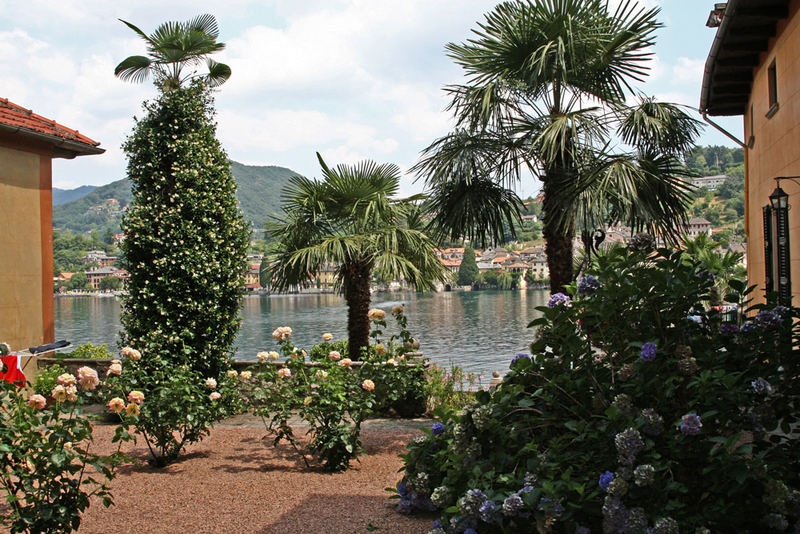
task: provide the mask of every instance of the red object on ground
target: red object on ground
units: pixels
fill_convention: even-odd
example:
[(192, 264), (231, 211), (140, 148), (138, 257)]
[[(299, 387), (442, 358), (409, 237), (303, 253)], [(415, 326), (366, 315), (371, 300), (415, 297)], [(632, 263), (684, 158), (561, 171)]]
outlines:
[(0, 359), (5, 366), (7, 372), (3, 372), (0, 368), (0, 379), (9, 382), (15, 382), (20, 381), (25, 382), (26, 378), (22, 370), (20, 357), (16, 355), (1, 356)]

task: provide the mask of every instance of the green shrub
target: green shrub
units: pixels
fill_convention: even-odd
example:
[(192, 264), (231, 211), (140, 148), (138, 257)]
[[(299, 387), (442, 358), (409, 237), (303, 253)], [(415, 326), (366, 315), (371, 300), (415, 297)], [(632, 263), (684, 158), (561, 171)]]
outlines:
[[(313, 458), (329, 471), (347, 470), (350, 461), (363, 452), (360, 437), (361, 423), (373, 406), (375, 382), (365, 378), (351, 367), (349, 359), (322, 360), (314, 367), (305, 366), (306, 353), (290, 342), (291, 330), (283, 326), (273, 334), (280, 346), (280, 350), (285, 359), (283, 366), (278, 368), (270, 363), (274, 358), (265, 353), (259, 353), (259, 363), (252, 375), (241, 373), (243, 395), (253, 413), (262, 418), (267, 430), (275, 436), (274, 445), (286, 439), (309, 467), (308, 455)], [(310, 424), (310, 443), (304, 448), (295, 436), (289, 420), (295, 413)]]
[(33, 387), (35, 393), (49, 398), (53, 389), (57, 384), (57, 377), (67, 372), (66, 368), (65, 368), (59, 364), (54, 364), (48, 366), (43, 369), (39, 370), (36, 376)]
[(92, 359), (111, 359), (112, 355), (108, 350), (108, 345), (106, 344), (94, 346), (90, 341), (81, 345), (71, 352), (60, 355), (61, 358)]
[[(735, 322), (726, 323), (717, 311), (703, 309), (715, 281), (709, 273), (680, 253), (661, 249), (657, 253), (617, 250), (599, 258), (592, 271), (567, 293), (553, 295), (541, 318), (531, 323), (539, 328), (529, 356), (516, 356), (503, 383), (494, 393), (478, 391), (475, 404), (447, 420), (426, 438), (413, 442), (404, 456), (405, 474), (398, 487), (401, 511), (439, 508), (444, 532), (462, 532), (471, 527), (478, 533), (532, 531), (547, 532), (666, 533), (679, 532), (780, 532), (800, 519), (799, 413), (800, 397), (797, 308), (754, 306)], [(744, 308), (749, 294), (743, 283), (733, 280), (727, 300)]]
[(328, 359), (328, 356), (331, 351), (338, 351), (343, 358), (349, 357), (348, 342), (347, 340), (341, 340), (339, 341), (324, 342), (314, 345), (311, 349), (309, 355), (311, 361), (323, 361)]
[[(0, 411), (3, 415), (0, 431), (0, 487), (5, 494), (7, 506), (0, 508), (0, 522), (12, 533), (45, 534), (64, 534), (79, 529), (82, 513), (89, 507), (91, 497), (98, 497), (106, 507), (114, 503), (107, 484), (114, 476), (115, 468), (124, 457), (118, 451), (106, 457), (91, 452), (92, 428), (89, 420), (82, 416), (80, 405), (98, 394), (95, 388), (100, 384), (96, 372), (86, 367), (80, 368), (78, 377), (66, 374), (63, 368), (52, 366), (42, 371), (46, 377), (63, 375), (50, 386), (49, 379), (37, 381), (37, 393), (33, 393), (17, 384), (0, 381)], [(112, 441), (120, 443), (133, 438), (119, 426)], [(55, 400), (49, 407), (44, 397), (52, 394)]]
[(459, 366), (451, 364), (449, 369), (433, 364), (425, 371), (425, 394), (428, 406), (428, 412), (442, 419), (450, 418), (475, 401), (475, 394), (480, 387), (479, 378), (475, 373), (466, 372)]

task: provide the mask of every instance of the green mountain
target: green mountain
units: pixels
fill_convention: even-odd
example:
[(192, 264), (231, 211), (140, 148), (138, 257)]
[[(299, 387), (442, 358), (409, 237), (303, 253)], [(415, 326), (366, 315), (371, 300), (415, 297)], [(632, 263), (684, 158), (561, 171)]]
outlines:
[(85, 185), (77, 188), (68, 190), (56, 188), (52, 188), (52, 205), (54, 206), (80, 199), (97, 188), (97, 186), (89, 185)]
[[(110, 229), (115, 233), (119, 232), (122, 211), (132, 200), (129, 180), (123, 179), (97, 188), (79, 199), (59, 205), (53, 205), (53, 228), (63, 231), (68, 229), (78, 233), (83, 233), (95, 230), (102, 234), (106, 229)], [(275, 166), (250, 166), (231, 161), (232, 172), (238, 184), (237, 196), (244, 215), (253, 227), (261, 228), (268, 217), (280, 212), (280, 191), (290, 178), (297, 174), (289, 169)]]

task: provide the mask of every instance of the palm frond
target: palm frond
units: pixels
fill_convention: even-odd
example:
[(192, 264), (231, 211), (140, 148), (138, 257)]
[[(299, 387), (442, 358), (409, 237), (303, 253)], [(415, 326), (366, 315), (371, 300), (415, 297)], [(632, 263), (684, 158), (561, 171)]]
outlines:
[(642, 151), (660, 151), (682, 156), (693, 147), (695, 141), (701, 132), (701, 123), (687, 114), (680, 105), (658, 102), (651, 98), (642, 97), (637, 105), (623, 109), (618, 133), (624, 142), (637, 148)]
[(130, 56), (118, 64), (114, 71), (114, 75), (125, 81), (130, 81), (136, 83), (143, 83), (149, 76), (152, 69), (152, 63), (150, 59), (144, 56)]

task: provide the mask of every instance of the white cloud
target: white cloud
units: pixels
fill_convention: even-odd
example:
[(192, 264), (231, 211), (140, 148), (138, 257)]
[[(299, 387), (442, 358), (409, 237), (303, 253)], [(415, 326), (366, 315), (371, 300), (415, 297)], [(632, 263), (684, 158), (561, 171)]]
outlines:
[(672, 70), (675, 81), (681, 83), (698, 85), (702, 82), (705, 66), (705, 60), (686, 57), (679, 57), (677, 63), (673, 66)]

